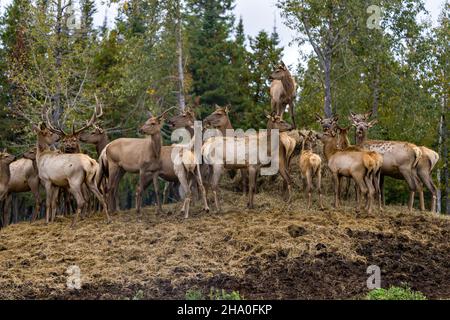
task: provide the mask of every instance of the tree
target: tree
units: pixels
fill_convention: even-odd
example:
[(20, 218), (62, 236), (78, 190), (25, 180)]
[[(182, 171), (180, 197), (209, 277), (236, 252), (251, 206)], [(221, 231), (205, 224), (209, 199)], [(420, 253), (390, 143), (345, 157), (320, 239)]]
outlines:
[(339, 47), (347, 42), (350, 34), (354, 30), (355, 26), (352, 22), (356, 1), (316, 0), (280, 0), (277, 5), (281, 10), (287, 26), (301, 34), (296, 40), (301, 44), (307, 41), (311, 44), (318, 59), (321, 70), (323, 72), (325, 96), (324, 105), (324, 112), (327, 117), (331, 117), (333, 113), (332, 106), (332, 81), (331, 77), (333, 65), (333, 57)]

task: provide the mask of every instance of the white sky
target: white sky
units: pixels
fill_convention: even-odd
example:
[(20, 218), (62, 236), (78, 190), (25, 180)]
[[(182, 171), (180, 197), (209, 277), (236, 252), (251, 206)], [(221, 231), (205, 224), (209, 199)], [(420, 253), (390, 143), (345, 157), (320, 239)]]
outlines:
[[(299, 49), (295, 44), (290, 45), (295, 33), (283, 25), (283, 22), (275, 5), (276, 0), (236, 0), (236, 4), (235, 11), (237, 19), (241, 16), (244, 18), (245, 31), (248, 35), (255, 36), (259, 31), (263, 29), (270, 33), (273, 29), (275, 20), (277, 27), (280, 37), (281, 43), (285, 48), (284, 53), (284, 59), (285, 63), (292, 66), (297, 64), (300, 58)], [(105, 13), (107, 13), (109, 25), (113, 24), (116, 11), (115, 7), (108, 8), (103, 4), (106, 0), (96, 0), (98, 4), (98, 12), (95, 18), (96, 24), (101, 25), (104, 20)], [(430, 17), (423, 17), (430, 20), (435, 24), (442, 9), (442, 6), (445, 0), (425, 0), (426, 9), (430, 12)], [(4, 7), (12, 2), (12, 0), (0, 0), (0, 13), (3, 13)]]

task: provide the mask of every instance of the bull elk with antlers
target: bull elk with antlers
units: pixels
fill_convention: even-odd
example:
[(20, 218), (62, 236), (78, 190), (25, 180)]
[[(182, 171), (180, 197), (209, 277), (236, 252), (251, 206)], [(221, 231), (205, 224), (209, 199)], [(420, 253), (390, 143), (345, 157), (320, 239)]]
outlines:
[[(71, 227), (75, 227), (79, 216), (87, 203), (82, 191), (83, 185), (86, 185), (99, 201), (102, 205), (109, 224), (110, 220), (107, 206), (104, 198), (97, 187), (96, 178), (98, 171), (98, 163), (87, 155), (78, 153), (74, 154), (66, 154), (59, 151), (50, 150), (50, 146), (60, 140), (60, 135), (62, 132), (53, 126), (49, 120), (37, 126), (34, 124), (33, 129), (37, 135), (37, 147), (36, 160), (40, 178), (46, 190), (46, 223), (50, 222), (50, 215), (54, 219), (56, 211), (56, 200), (58, 193), (58, 188), (68, 188), (70, 192), (75, 198), (77, 205), (77, 209)], [(48, 120), (48, 111), (43, 109), (43, 118)]]

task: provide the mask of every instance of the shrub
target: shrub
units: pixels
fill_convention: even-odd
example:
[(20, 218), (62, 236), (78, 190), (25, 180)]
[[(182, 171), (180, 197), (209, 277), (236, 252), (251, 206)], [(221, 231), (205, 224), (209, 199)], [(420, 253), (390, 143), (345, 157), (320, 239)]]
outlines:
[(408, 286), (398, 287), (392, 286), (388, 289), (376, 289), (369, 292), (367, 296), (367, 300), (427, 300), (426, 296), (420, 292), (411, 290)]

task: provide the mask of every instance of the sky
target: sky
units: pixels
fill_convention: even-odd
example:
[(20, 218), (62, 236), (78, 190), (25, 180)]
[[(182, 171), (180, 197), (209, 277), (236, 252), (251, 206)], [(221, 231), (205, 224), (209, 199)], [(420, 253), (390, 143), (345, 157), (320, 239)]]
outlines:
[[(276, 0), (236, 0), (236, 5), (234, 10), (237, 17), (243, 16), (245, 31), (249, 36), (254, 36), (263, 29), (270, 33), (273, 29), (275, 23), (280, 36), (281, 44), (284, 48), (283, 59), (286, 64), (292, 66), (297, 65), (300, 59), (300, 50), (311, 50), (306, 47), (300, 48), (292, 41), (296, 33), (285, 26), (278, 10), (275, 5)], [(114, 6), (109, 8), (104, 5), (105, 0), (96, 0), (98, 4), (98, 12), (95, 18), (95, 23), (100, 26), (104, 20), (105, 12), (108, 16), (109, 25), (113, 24), (116, 11)], [(445, 0), (425, 0), (426, 9), (430, 13), (430, 17), (424, 17), (424, 19), (431, 19), (432, 23), (436, 24), (440, 13), (442, 10), (442, 6)], [(0, 0), (0, 13), (3, 13), (4, 7), (13, 1), (11, 0)]]

